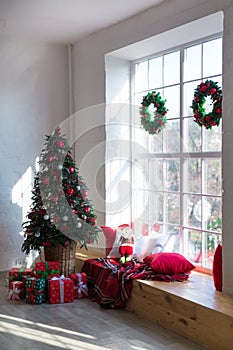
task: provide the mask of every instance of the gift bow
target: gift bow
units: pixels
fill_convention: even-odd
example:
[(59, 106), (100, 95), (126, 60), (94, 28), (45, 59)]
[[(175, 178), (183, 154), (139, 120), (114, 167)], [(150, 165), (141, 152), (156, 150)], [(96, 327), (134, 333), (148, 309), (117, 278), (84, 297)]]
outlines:
[(82, 277), (83, 277), (81, 273), (76, 273), (77, 277), (78, 277), (78, 281), (76, 286), (74, 288), (75, 291), (77, 289), (79, 299), (81, 297), (82, 291), (87, 297), (88, 293), (88, 288), (86, 284), (84, 284), (83, 280), (82, 282)]
[(71, 280), (63, 275), (59, 276), (61, 277), (55, 277), (55, 276), (50, 279), (50, 281), (54, 281), (57, 280), (59, 281), (60, 289), (60, 303), (64, 303), (64, 281), (67, 280)]
[(49, 274), (51, 275), (55, 274), (59, 274), (59, 270), (51, 269), (49, 269), (49, 263), (47, 262), (45, 262), (45, 265), (46, 271), (36, 270), (36, 274), (38, 274), (43, 278), (47, 279), (49, 278)]
[(17, 289), (19, 288), (15, 287), (15, 283), (13, 283), (13, 289), (10, 290), (7, 297), (8, 300), (20, 300), (19, 294), (22, 292), (22, 289)]
[(79, 299), (81, 297), (82, 291), (87, 297), (88, 293), (88, 289), (87, 285), (83, 283), (83, 281), (79, 282), (78, 283), (74, 288), (75, 291), (77, 289)]

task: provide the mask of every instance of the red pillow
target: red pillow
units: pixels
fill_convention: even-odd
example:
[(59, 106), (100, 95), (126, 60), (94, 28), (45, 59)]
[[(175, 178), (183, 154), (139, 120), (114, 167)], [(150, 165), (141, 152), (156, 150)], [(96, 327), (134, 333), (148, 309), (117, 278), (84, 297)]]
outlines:
[(116, 236), (116, 229), (114, 228), (103, 226), (101, 226), (103, 232), (106, 240), (106, 255), (107, 257), (112, 249)]
[(215, 251), (213, 261), (213, 277), (214, 285), (217, 291), (222, 291), (222, 245), (220, 244), (219, 243)]
[(153, 269), (156, 273), (173, 275), (174, 274), (186, 273), (191, 271), (191, 270), (195, 268), (195, 266), (185, 258), (185, 257), (178, 253), (160, 252), (162, 253), (152, 254), (144, 258), (144, 262)]

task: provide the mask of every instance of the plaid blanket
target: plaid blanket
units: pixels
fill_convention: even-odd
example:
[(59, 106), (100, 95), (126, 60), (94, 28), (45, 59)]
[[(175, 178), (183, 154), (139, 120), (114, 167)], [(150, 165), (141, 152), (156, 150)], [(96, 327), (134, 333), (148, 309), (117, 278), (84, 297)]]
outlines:
[(87, 282), (90, 298), (100, 304), (101, 307), (106, 308), (112, 308), (117, 309), (125, 307), (127, 299), (130, 297), (132, 288), (132, 280), (135, 279), (151, 280), (171, 282), (174, 281), (183, 281), (188, 279), (189, 275), (187, 274), (168, 275), (156, 274), (148, 265), (133, 260), (124, 264), (119, 263), (117, 259), (97, 258), (95, 259), (89, 259), (85, 261), (82, 269), (87, 275)]

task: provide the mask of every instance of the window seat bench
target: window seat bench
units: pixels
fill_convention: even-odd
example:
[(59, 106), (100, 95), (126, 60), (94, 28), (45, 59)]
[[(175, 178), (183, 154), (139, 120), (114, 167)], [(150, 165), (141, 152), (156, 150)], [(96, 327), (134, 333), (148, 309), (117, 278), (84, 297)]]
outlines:
[(233, 349), (233, 297), (224, 293), (216, 291), (213, 284), (212, 276), (206, 275), (193, 271), (188, 280), (183, 282), (170, 282), (170, 283), (154, 281), (134, 280), (131, 296), (127, 303), (127, 310), (135, 313), (170, 330), (212, 350), (229, 350)]
[[(127, 302), (126, 309), (142, 317), (158, 324), (170, 330), (212, 350), (233, 350), (233, 296), (231, 296), (215, 290), (212, 277), (193, 271), (187, 281), (179, 282), (164, 282), (141, 280), (133, 280), (133, 287), (131, 295)], [(76, 272), (80, 272), (84, 261), (90, 258), (100, 257), (104, 257), (104, 253), (100, 250), (88, 250), (82, 249), (77, 251), (76, 256)]]

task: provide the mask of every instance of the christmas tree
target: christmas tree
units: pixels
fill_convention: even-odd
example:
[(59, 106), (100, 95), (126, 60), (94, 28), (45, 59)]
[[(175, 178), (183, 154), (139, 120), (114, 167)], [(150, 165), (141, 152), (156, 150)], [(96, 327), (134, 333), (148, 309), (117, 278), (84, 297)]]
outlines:
[(91, 203), (88, 199), (87, 187), (71, 155), (71, 150), (64, 135), (61, 135), (60, 127), (57, 127), (52, 136), (46, 136), (45, 146), (41, 153), (39, 162), (40, 170), (35, 174), (34, 185), (32, 192), (32, 202), (30, 211), (27, 215), (27, 220), (22, 224), (25, 238), (21, 248), (27, 255), (32, 250), (37, 250), (40, 252), (42, 246), (54, 247), (59, 244), (66, 246), (76, 241), (81, 247), (98, 241), (98, 234), (100, 230), (96, 224), (96, 217)]

